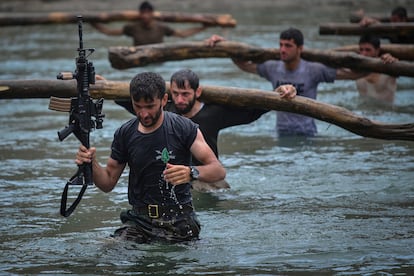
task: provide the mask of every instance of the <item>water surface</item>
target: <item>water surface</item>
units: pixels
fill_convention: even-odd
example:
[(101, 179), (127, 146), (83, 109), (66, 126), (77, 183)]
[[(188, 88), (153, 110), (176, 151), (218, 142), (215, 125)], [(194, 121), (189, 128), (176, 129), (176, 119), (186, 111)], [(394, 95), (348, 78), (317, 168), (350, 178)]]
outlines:
[[(73, 159), (79, 143), (72, 137), (60, 143), (55, 133), (67, 124), (68, 114), (47, 110), (48, 99), (0, 100), (0, 253), (0, 270), (2, 274), (75, 274), (102, 275), (154, 274), (269, 275), (412, 275), (414, 271), (414, 142), (380, 140), (361, 137), (328, 123), (318, 121), (319, 136), (307, 141), (283, 141), (274, 136), (275, 115), (272, 111), (250, 125), (230, 128), (221, 132), (219, 144), (220, 158), (227, 170), (227, 180), (232, 186), (231, 190), (211, 193), (194, 193), (194, 200), (202, 225), (201, 240), (192, 243), (173, 245), (158, 244), (140, 245), (112, 240), (110, 236), (120, 224), (119, 212), (127, 207), (127, 172), (112, 193), (105, 194), (94, 188), (88, 189), (81, 203), (72, 216), (64, 218), (59, 215), (60, 198), (63, 186), (76, 169)], [(357, 37), (318, 36), (318, 24), (322, 22), (346, 22), (349, 12), (360, 8), (352, 1), (250, 1), (236, 1), (200, 3), (187, 2), (187, 10), (206, 12), (230, 12), (238, 21), (237, 28), (226, 31), (216, 28), (195, 36), (197, 41), (217, 32), (235, 40), (265, 47), (277, 47), (278, 33), (291, 25), (303, 29), (306, 47), (324, 49), (357, 42)], [(0, 31), (0, 79), (54, 79), (59, 71), (74, 71), (77, 43), (77, 25), (4, 27)], [(111, 80), (129, 81), (138, 71), (156, 71), (168, 80), (171, 74), (181, 68), (190, 67), (200, 75), (202, 84), (271, 89), (270, 84), (256, 76), (241, 72), (227, 59), (209, 59), (172, 62), (121, 71), (112, 69), (107, 58), (107, 47), (114, 45), (130, 45), (130, 39), (105, 36), (84, 25), (84, 47), (94, 47), (97, 51), (90, 57), (98, 73)], [(358, 98), (354, 82), (344, 81), (320, 85), (318, 100), (341, 106), (370, 119), (392, 123), (412, 123), (414, 111), (414, 81), (410, 78), (399, 78), (395, 106), (385, 107), (364, 103)], [(103, 129), (91, 133), (91, 144), (97, 147), (101, 163), (106, 162), (114, 130), (131, 116), (109, 100), (103, 104), (106, 115)], [(376, 12), (385, 12), (396, 1), (362, 1), (361, 6)], [(166, 6), (166, 10), (182, 9), (185, 2), (176, 5)], [(136, 5), (135, 1), (126, 1), (118, 9)]]

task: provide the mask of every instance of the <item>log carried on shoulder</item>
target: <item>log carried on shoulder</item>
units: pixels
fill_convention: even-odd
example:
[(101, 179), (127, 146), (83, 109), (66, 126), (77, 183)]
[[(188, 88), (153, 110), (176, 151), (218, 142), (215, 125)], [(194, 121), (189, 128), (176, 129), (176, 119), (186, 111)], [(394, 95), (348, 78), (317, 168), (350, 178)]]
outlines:
[[(388, 53), (397, 58), (401, 60), (412, 61), (414, 61), (414, 45), (402, 44), (381, 44), (380, 49), (380, 54)], [(358, 53), (359, 51), (359, 45), (355, 44), (356, 45), (347, 45), (331, 49), (331, 50), (336, 51), (349, 52), (353, 52)]]
[[(53, 12), (51, 13), (0, 13), (0, 26), (28, 25), (45, 24), (59, 24), (76, 23), (78, 14), (63, 12)], [(230, 27), (236, 27), (236, 20), (229, 14), (212, 14), (192, 13), (168, 12), (154, 11), (154, 17), (161, 21), (170, 22), (203, 23), (211, 26)], [(140, 19), (140, 15), (138, 11), (128, 10), (123, 11), (105, 12), (82, 12), (83, 20), (85, 22), (96, 22), (105, 23), (115, 21), (136, 21)]]
[(410, 36), (414, 36), (414, 23), (402, 22), (397, 23), (382, 23), (374, 24), (367, 26), (360, 26), (359, 24), (351, 23), (328, 23), (320, 24), (319, 29), (319, 35), (351, 35), (374, 34), (380, 36), (392, 35), (391, 36), (397, 35)]
[[(373, 18), (381, 22), (387, 23), (390, 22), (390, 15), (378, 14), (370, 14), (366, 15), (358, 11), (350, 14), (349, 19), (351, 23), (359, 23), (362, 19), (365, 16), (369, 16), (367, 17)], [(412, 16), (408, 16), (407, 19), (408, 22), (414, 22), (414, 17)]]
[[(379, 139), (394, 140), (405, 140), (414, 141), (414, 123), (406, 124), (389, 124), (373, 121), (367, 118), (355, 114), (344, 108), (329, 104), (324, 103), (308, 98), (298, 96), (291, 100), (282, 99), (277, 93), (273, 92), (254, 89), (247, 89), (232, 87), (208, 86), (203, 86), (203, 92), (201, 100), (208, 103), (212, 103), (242, 107), (258, 108), (291, 112), (305, 115), (330, 123), (334, 124), (358, 135)], [(76, 96), (76, 81), (42, 80), (0, 80), (0, 99), (21, 98), (48, 98), (52, 96), (61, 97), (71, 97)], [(110, 99), (129, 98), (129, 83), (116, 81), (98, 81), (90, 87), (90, 93), (93, 98), (103, 98)], [(64, 101), (57, 100), (52, 108), (57, 108), (62, 111), (66, 106)]]
[(207, 46), (205, 42), (171, 42), (129, 47), (119, 46), (109, 47), (109, 60), (113, 68), (120, 69), (124, 69), (143, 66), (153, 63), (168, 61), (173, 61), (198, 58), (233, 58), (250, 59), (259, 62), (271, 59), (279, 59), (279, 53), (278, 49), (265, 49), (248, 45), (243, 43), (228, 41), (223, 41), (212, 47)]
[[(230, 41), (223, 41), (210, 48), (203, 42), (172, 42), (130, 47), (118, 46), (109, 48), (109, 60), (112, 66), (117, 69), (124, 69), (148, 65), (148, 64), (160, 62), (199, 58), (233, 58), (261, 62), (272, 59), (280, 59), (279, 49), (261, 48), (242, 43)], [(389, 64), (384, 64), (380, 59), (366, 57), (353, 53), (338, 52), (327, 50), (315, 50), (305, 49), (302, 53), (302, 58), (306, 60), (324, 63), (328, 66), (336, 68), (342, 67), (371, 72), (377, 72), (395, 76), (405, 76), (414, 77), (414, 64), (409, 62), (399, 61)]]

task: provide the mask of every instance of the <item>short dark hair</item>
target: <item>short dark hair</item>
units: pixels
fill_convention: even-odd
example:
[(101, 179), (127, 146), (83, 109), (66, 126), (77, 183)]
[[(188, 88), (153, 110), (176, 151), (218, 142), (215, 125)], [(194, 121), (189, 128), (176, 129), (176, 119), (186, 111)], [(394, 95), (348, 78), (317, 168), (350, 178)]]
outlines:
[(299, 46), (303, 46), (304, 42), (304, 38), (302, 32), (299, 30), (295, 28), (289, 28), (281, 33), (280, 35), (280, 39), (287, 40), (293, 39), (296, 45)]
[(140, 4), (139, 9), (140, 12), (149, 11), (154, 11), (154, 8), (152, 4), (147, 1), (144, 1), (144, 2)]
[(367, 43), (372, 45), (375, 47), (373, 48), (379, 49), (380, 47), (380, 41), (379, 37), (378, 37), (374, 35), (368, 34), (364, 34), (366, 35), (362, 35), (359, 40), (359, 44), (363, 43)]
[(130, 94), (134, 101), (139, 101), (143, 98), (146, 101), (153, 101), (155, 98), (162, 99), (166, 92), (166, 87), (165, 80), (159, 74), (151, 72), (145, 72), (137, 74), (131, 81), (130, 84)]
[(196, 73), (195, 73), (189, 69), (183, 69), (176, 72), (171, 76), (170, 83), (175, 82), (178, 88), (184, 89), (185, 87), (185, 83), (187, 80), (190, 86), (194, 91), (198, 89), (199, 85), (199, 78)]
[(400, 6), (397, 7), (392, 10), (392, 11), (391, 15), (396, 16), (397, 16), (402, 19), (407, 19), (407, 11), (404, 7)]

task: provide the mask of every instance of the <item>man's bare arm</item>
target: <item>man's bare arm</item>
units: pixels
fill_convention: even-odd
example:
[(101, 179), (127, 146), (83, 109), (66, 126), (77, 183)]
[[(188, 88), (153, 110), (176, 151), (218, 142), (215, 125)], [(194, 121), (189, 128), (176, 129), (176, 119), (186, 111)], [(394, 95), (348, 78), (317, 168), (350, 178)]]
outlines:
[(96, 29), (101, 32), (107, 35), (111, 35), (116, 36), (121, 35), (123, 34), (123, 30), (122, 28), (114, 29), (109, 28), (102, 24), (98, 23), (91, 22), (90, 24)]

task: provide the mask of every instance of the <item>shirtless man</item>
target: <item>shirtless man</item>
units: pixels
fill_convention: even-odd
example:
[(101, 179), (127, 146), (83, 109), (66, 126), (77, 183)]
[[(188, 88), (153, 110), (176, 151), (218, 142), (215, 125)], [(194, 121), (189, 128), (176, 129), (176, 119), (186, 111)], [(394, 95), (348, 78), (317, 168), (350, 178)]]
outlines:
[[(370, 73), (370, 74), (362, 78), (356, 80), (356, 85), (359, 93), (361, 97), (366, 98), (373, 99), (377, 100), (382, 103), (392, 104), (394, 101), (394, 97), (397, 86), (395, 77), (384, 74), (378, 73)], [(384, 63), (391, 63), (399, 60), (389, 54), (380, 55), (380, 39), (377, 37), (369, 35), (362, 35), (359, 41), (359, 53), (364, 56), (376, 58), (379, 57), (383, 60)]]

